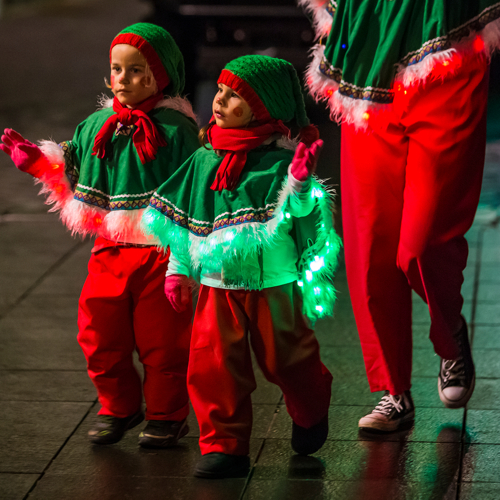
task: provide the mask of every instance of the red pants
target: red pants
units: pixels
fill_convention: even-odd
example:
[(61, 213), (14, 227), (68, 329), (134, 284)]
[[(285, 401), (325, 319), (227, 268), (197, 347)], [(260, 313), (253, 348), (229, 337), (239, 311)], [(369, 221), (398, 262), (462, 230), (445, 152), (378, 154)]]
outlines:
[[(97, 390), (102, 408), (98, 413), (120, 417), (125, 417), (133, 414), (141, 408), (143, 391), (147, 409), (145, 418), (160, 420), (181, 420), (187, 416), (189, 409), (186, 382), (191, 326), (191, 307), (181, 314), (174, 311), (164, 293), (164, 281), (169, 257), (157, 251), (155, 247), (114, 246), (105, 248), (92, 254), (88, 266), (89, 273), (80, 297), (78, 322), (79, 328), (78, 340), (87, 360), (89, 374)], [(138, 352), (139, 358), (144, 367), (144, 379), (143, 384), (133, 364), (133, 350)]]
[(343, 224), (348, 283), (371, 391), (388, 390), (393, 394), (398, 394), (411, 387), (412, 347), (411, 289), (428, 303), (431, 320), (430, 336), (437, 354), (445, 359), (455, 359), (459, 354), (452, 335), (459, 325), (463, 300), (460, 292), (469, 249), (464, 235), (471, 226), (479, 199), (485, 151), (486, 107), (488, 82), (486, 61), (475, 60), (456, 74), (397, 94), (387, 128), (367, 133), (357, 132), (349, 124), (342, 127), (341, 175)]
[(320, 360), (318, 343), (312, 330), (306, 323), (301, 312), (302, 303), (295, 284), (289, 284), (260, 291), (227, 290), (201, 286), (194, 320), (188, 375), (188, 387), (190, 398), (200, 426), (200, 443), (201, 453), (220, 452), (239, 455), (248, 455), (252, 421), (251, 394), (256, 387), (250, 352), (251, 345), (259, 366), (267, 379), (280, 387), (283, 392), (288, 412), (296, 423), (307, 428), (319, 422), (327, 412), (330, 401), (332, 376)]

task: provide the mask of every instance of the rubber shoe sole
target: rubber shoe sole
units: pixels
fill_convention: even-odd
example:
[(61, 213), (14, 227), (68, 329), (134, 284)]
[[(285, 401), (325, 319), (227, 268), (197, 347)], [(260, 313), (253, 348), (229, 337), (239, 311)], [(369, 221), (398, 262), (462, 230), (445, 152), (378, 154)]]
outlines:
[(154, 448), (158, 449), (163, 448), (167, 448), (175, 446), (181, 438), (185, 436), (189, 431), (189, 427), (185, 421), (184, 424), (176, 435), (172, 434), (165, 436), (157, 436), (150, 434), (145, 434), (144, 431), (140, 433), (139, 438), (139, 445), (144, 448)]
[(415, 410), (409, 412), (403, 417), (399, 419), (390, 421), (389, 420), (374, 418), (370, 414), (360, 419), (358, 426), (362, 431), (393, 432), (398, 430), (402, 427), (404, 427), (414, 420), (415, 414)]

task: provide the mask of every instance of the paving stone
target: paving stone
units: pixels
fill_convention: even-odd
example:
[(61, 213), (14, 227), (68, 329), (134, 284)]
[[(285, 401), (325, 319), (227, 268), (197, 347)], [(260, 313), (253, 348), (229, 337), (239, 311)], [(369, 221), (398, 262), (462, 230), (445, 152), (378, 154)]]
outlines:
[(477, 299), (479, 302), (486, 303), (488, 302), (493, 303), (497, 303), (499, 299), (500, 295), (500, 283), (492, 282), (487, 282), (481, 281), (478, 285), (478, 292)]
[(466, 435), (465, 437), (468, 442), (476, 444), (500, 444), (500, 409), (494, 410), (482, 410), (468, 409), (466, 416)]
[(466, 449), (463, 462), (462, 480), (466, 482), (485, 482), (498, 483), (499, 479), (500, 461), (500, 446), (488, 444), (470, 444)]
[(490, 379), (476, 379), (476, 383), (474, 392), (467, 406), (470, 409), (500, 409), (500, 385), (498, 380)]
[(462, 482), (460, 486), (460, 495), (459, 500), (498, 500), (500, 497), (500, 483), (472, 483)]
[[(93, 477), (96, 482), (102, 481), (106, 482), (108, 477), (123, 477), (127, 476), (140, 477), (191, 477), (193, 468), (201, 456), (197, 437), (185, 437), (181, 439), (176, 447), (163, 450), (152, 450), (140, 448), (138, 444), (138, 436), (145, 424), (140, 425), (126, 433), (123, 439), (117, 444), (106, 446), (91, 445), (87, 438), (87, 433), (95, 421), (95, 409), (93, 409), (85, 420), (52, 463), (48, 471), (50, 475)], [(262, 439), (251, 439), (250, 448), (251, 461), (255, 460), (262, 443)]]
[(360, 346), (353, 347), (347, 346), (337, 346), (335, 347), (321, 347), (320, 353), (322, 361), (332, 374), (335, 380), (340, 378), (344, 379), (352, 377), (358, 377), (365, 374), (364, 363)]
[(138, 477), (134, 475), (106, 475), (105, 467), (98, 473), (92, 476), (70, 475), (54, 475), (49, 473), (44, 476), (30, 495), (30, 500), (66, 499), (77, 500), (103, 499), (116, 500), (126, 499), (131, 500), (183, 500), (234, 500), (239, 498), (245, 486), (245, 478), (217, 480), (208, 480), (185, 477)]
[(500, 349), (481, 349), (477, 348), (473, 350), (473, 357), (475, 365), (477, 378), (485, 378), (500, 379)]
[(490, 263), (486, 262), (481, 264), (479, 279), (480, 283), (500, 283), (500, 262)]
[(476, 349), (500, 349), (500, 325), (493, 325), (489, 326), (481, 325), (477, 325), (474, 327), (473, 348), (474, 353)]
[(35, 482), (40, 476), (39, 474), (20, 474), (0, 473), (0, 498), (3, 500), (23, 500)]
[[(442, 483), (447, 487), (456, 480), (459, 468), (461, 443), (436, 443), (376, 441), (327, 441), (321, 450), (313, 456), (318, 462), (316, 468), (312, 468), (311, 479), (318, 479), (340, 481), (359, 481), (389, 479), (396, 479), (409, 482)], [(300, 479), (305, 479), (303, 469), (290, 448), (287, 440), (267, 440), (255, 469), (253, 480), (275, 480), (286, 477), (295, 479), (298, 473)]]
[(0, 419), (0, 437), (2, 444), (2, 452), (0, 456), (0, 472), (23, 473), (42, 473), (46, 467), (77, 426), (92, 405), (88, 403), (4, 401), (2, 405), (2, 419)]
[(0, 371), (0, 386), (2, 389), (0, 396), (0, 401), (54, 401), (93, 402), (96, 398), (96, 391), (86, 371), (46, 371), (38, 370), (28, 371), (14, 370), (10, 371)]
[[(358, 426), (359, 419), (373, 410), (374, 406), (330, 406), (329, 413), (329, 441), (343, 441), (374, 440), (397, 441), (404, 440), (410, 442), (459, 442), (461, 438), (463, 415), (464, 409), (457, 411), (444, 408), (416, 408), (415, 424), (403, 431), (389, 434), (378, 434), (359, 431)], [(279, 411), (272, 424), (269, 435), (269, 439), (291, 439), (291, 433), (292, 421), (286, 410), (285, 405), (280, 405)]]
[(500, 303), (478, 302), (476, 308), (476, 316), (475, 321), (479, 324), (493, 324), (500, 325)]
[(399, 500), (446, 499), (451, 500), (456, 497), (456, 482), (449, 483), (444, 482), (428, 483), (412, 483), (390, 479), (384, 480), (337, 481), (306, 479), (302, 480), (296, 479), (281, 478), (276, 480), (254, 480), (250, 483), (243, 499), (248, 500), (301, 500), (308, 498), (319, 500)]

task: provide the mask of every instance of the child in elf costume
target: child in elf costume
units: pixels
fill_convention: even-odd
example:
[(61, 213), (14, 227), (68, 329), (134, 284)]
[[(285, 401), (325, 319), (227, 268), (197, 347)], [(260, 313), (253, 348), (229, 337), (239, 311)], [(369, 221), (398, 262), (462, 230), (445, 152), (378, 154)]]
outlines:
[[(184, 84), (184, 64), (182, 55), (171, 36), (164, 29), (148, 23), (139, 23), (126, 28), (115, 37), (110, 48), (111, 78), (110, 87), (115, 97), (79, 125), (72, 140), (59, 144), (43, 140), (39, 148), (12, 130), (6, 128), (1, 149), (9, 155), (19, 169), (35, 177), (66, 225), (73, 233), (97, 235), (88, 266), (88, 275), (80, 297), (78, 319), (78, 340), (87, 359), (89, 374), (97, 390), (101, 406), (96, 425), (89, 433), (90, 442), (97, 444), (110, 444), (119, 441), (126, 430), (138, 425), (144, 418), (142, 399), (144, 393), (147, 424), (138, 441), (144, 447), (166, 447), (175, 444), (187, 431), (188, 398), (186, 381), (191, 325), (190, 309), (176, 313), (162, 291), (169, 255), (159, 251), (140, 230), (140, 220), (152, 194), (198, 147), (195, 117), (188, 101), (180, 97)], [(132, 362), (135, 348), (144, 367), (143, 384)]]
[[(339, 249), (339, 240), (333, 229), (331, 197), (317, 180), (311, 177), (321, 145), (316, 128), (309, 125), (298, 78), (293, 66), (284, 60), (257, 55), (242, 56), (228, 63), (218, 79), (218, 90), (213, 102), (213, 119), (201, 133), (203, 145), (153, 196), (143, 219), (145, 231), (158, 237), (163, 247), (170, 246), (172, 254), (165, 284), (166, 293), (175, 309), (182, 310), (187, 306), (190, 280), (196, 277), (201, 283), (193, 327), (188, 374), (188, 391), (200, 428), (201, 459), (195, 468), (195, 476), (212, 478), (236, 476), (247, 472), (249, 467), (249, 445), (252, 423), (251, 393), (256, 387), (250, 354), (250, 344), (264, 376), (282, 389), (288, 411), (293, 420), (292, 448), (299, 454), (315, 453), (323, 444), (328, 434), (328, 413), (332, 376), (320, 360), (319, 347), (310, 322), (332, 312), (334, 293), (331, 280)], [(289, 139), (290, 130), (283, 124), (294, 119), (301, 128), (304, 142), (298, 145)]]
[(486, 139), (486, 109), (488, 89), (488, 64), (491, 53), (500, 47), (500, 2), (492, 0), (416, 1), (381, 2), (377, 0), (298, 0), (313, 13), (318, 38), (323, 41), (315, 47), (307, 78), (309, 89), (316, 98), (327, 102), (333, 119), (342, 122), (341, 179), (346, 272), (371, 391), (386, 391), (379, 404), (358, 422), (361, 429), (391, 432), (414, 419), (415, 410), (410, 391), (412, 367), (412, 290), (427, 303), (431, 320), (430, 338), (441, 361), (437, 384), (440, 400), (449, 408), (464, 408), (472, 395), (475, 383), (475, 371), (469, 343), (467, 323), (461, 314), (463, 302), (461, 288), (469, 247), (464, 236), (472, 224), (480, 196)]

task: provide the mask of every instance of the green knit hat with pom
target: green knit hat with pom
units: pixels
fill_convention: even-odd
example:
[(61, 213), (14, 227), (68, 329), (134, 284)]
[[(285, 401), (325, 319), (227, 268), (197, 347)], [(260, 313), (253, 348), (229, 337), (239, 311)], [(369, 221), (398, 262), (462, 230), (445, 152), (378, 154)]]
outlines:
[(282, 59), (261, 55), (247, 55), (238, 58), (228, 63), (223, 70), (217, 83), (223, 83), (239, 94), (249, 105), (256, 119), (263, 123), (273, 119), (289, 122), (295, 120), (298, 126), (302, 128), (301, 136), (311, 135), (306, 142), (311, 142), (319, 137), (316, 127), (311, 126), (306, 113), (303, 95), (298, 76), (296, 71), (292, 64)]
[(111, 55), (111, 49), (118, 44), (128, 44), (138, 49), (145, 58), (150, 67), (158, 86), (159, 90), (174, 97), (183, 91), (185, 83), (185, 73), (183, 57), (177, 45), (171, 35), (164, 29), (156, 25), (149, 23), (136, 23), (122, 30), (114, 39), (110, 48), (110, 57)]

